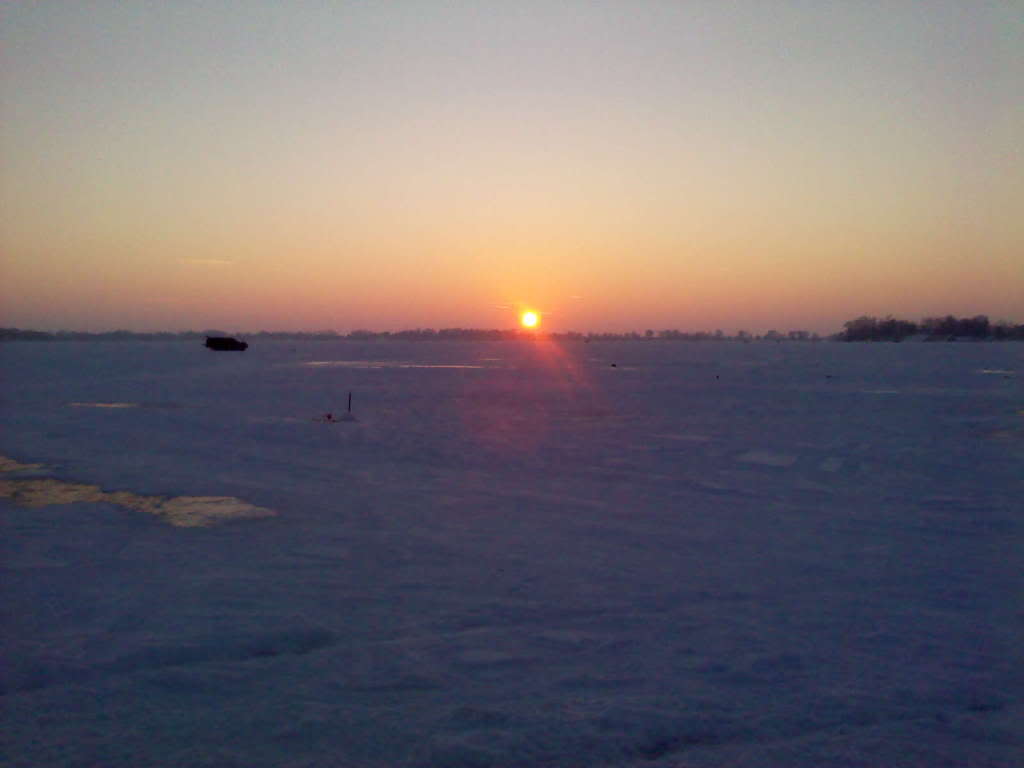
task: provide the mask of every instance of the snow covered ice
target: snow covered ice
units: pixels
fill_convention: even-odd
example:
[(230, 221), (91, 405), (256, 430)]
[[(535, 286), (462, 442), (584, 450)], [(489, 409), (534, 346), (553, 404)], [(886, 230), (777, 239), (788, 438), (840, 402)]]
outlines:
[[(6, 766), (404, 766), (452, 768), (487, 766), (1017, 766), (1024, 763), (1023, 648), (1024, 344), (284, 342), (255, 343), (243, 354), (216, 354), (190, 343), (10, 343), (0, 346), (2, 488), (2, 763)], [(149, 498), (228, 498), (275, 515), (181, 528), (114, 493)], [(26, 507), (16, 493), (42, 481), (96, 487), (96, 495)], [(344, 413), (349, 391), (357, 421), (336, 423), (322, 416)]]

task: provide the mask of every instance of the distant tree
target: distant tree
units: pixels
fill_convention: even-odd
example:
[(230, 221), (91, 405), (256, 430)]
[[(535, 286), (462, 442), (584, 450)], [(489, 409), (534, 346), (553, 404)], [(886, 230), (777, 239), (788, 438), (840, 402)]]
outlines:
[(933, 317), (925, 318), (921, 323), (921, 329), (931, 337), (952, 337), (956, 336), (958, 323), (956, 318), (950, 314), (944, 317)]
[(857, 341), (872, 340), (876, 334), (877, 324), (877, 318), (868, 316), (861, 316), (855, 319), (845, 322), (843, 331), (840, 337), (845, 341)]
[(890, 315), (881, 320), (870, 316), (861, 316), (844, 324), (844, 331), (840, 334), (840, 338), (845, 341), (899, 341), (918, 332), (918, 326), (914, 323), (894, 318)]
[(904, 338), (917, 332), (917, 324), (907, 321), (895, 319), (890, 315), (877, 324), (876, 333), (876, 340), (900, 341)]
[(16, 328), (2, 328), (0, 331), (0, 340), (6, 341), (13, 340), (30, 341), (51, 340), (55, 339), (54, 335), (49, 333), (29, 330), (23, 330)]
[(1010, 321), (1002, 319), (994, 324), (991, 328), (992, 338), (999, 340), (1020, 340), (1024, 339), (1024, 324), (1020, 325), (1015, 325)]
[(988, 317), (984, 315), (978, 315), (972, 318), (964, 318), (959, 321), (958, 326), (959, 335), (977, 338), (985, 338), (989, 336), (990, 330), (990, 323)]
[(898, 341), (915, 334), (925, 334), (927, 340), (966, 338), (1006, 340), (1024, 338), (1024, 327), (1002, 319), (993, 325), (985, 314), (967, 318), (958, 318), (953, 315), (926, 317), (917, 323), (894, 318), (890, 315), (881, 320), (868, 316), (862, 316), (844, 323), (844, 329), (836, 338), (847, 341)]
[(933, 338), (954, 338), (959, 337), (986, 338), (992, 335), (993, 330), (987, 316), (981, 314), (971, 318), (957, 318), (951, 315), (940, 318), (936, 317), (925, 318), (921, 323), (921, 330)]

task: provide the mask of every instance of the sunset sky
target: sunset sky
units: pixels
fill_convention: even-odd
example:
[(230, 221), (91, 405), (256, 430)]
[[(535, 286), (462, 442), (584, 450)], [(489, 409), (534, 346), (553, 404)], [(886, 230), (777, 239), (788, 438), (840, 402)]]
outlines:
[(42, 329), (393, 329), (417, 327), (512, 328), (520, 308), (537, 309), (548, 330), (836, 330), (857, 314), (980, 314), (1024, 322), (1024, 3), (947, 0), (924, 2), (702, 1), (388, 2), (26, 2), (0, 8), (0, 325)]

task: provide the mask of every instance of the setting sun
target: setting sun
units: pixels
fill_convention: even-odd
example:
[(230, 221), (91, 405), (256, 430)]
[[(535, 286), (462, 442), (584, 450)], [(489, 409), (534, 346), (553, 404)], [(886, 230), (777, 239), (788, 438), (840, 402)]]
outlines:
[(521, 314), (520, 321), (523, 326), (527, 328), (535, 328), (539, 323), (539, 315), (533, 311), (526, 311)]

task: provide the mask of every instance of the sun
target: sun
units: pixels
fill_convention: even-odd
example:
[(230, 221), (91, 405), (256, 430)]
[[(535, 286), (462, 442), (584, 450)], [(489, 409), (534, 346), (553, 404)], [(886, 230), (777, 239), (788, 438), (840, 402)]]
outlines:
[(533, 328), (537, 327), (540, 321), (538, 313), (531, 311), (524, 311), (520, 317), (520, 321), (523, 327), (528, 328)]

